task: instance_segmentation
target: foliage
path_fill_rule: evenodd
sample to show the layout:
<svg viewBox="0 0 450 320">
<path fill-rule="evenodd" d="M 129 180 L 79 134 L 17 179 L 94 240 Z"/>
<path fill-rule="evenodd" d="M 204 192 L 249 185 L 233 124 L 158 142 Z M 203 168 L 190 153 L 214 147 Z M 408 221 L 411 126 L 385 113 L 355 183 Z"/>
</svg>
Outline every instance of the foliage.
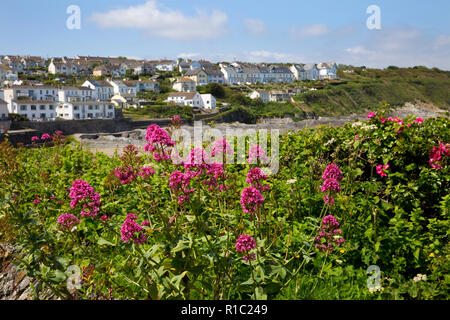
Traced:
<svg viewBox="0 0 450 320">
<path fill-rule="evenodd" d="M 324 127 L 280 135 L 279 172 L 268 176 L 257 170 L 264 155 L 258 152 L 259 163 L 226 164 L 220 172 L 219 167 L 202 164 L 195 166 L 177 165 L 163 156 L 173 144 L 163 130 L 154 126 L 148 128 L 146 152 L 141 154 L 131 145 L 121 154 L 110 158 L 102 153 L 92 154 L 74 141 L 30 148 L 13 148 L 6 142 L 0 145 L 1 208 L 0 219 L 3 239 L 13 231 L 15 243 L 22 251 L 15 257 L 19 266 L 40 282 L 33 290 L 36 298 L 38 291 L 49 288 L 62 299 L 449 299 L 449 226 L 450 191 L 449 157 L 443 155 L 439 171 L 428 163 L 433 146 L 450 142 L 449 118 L 437 118 L 421 121 L 412 116 L 405 119 L 384 118 L 383 110 L 370 115 L 368 122 L 354 122 L 338 128 Z M 101 197 L 100 213 L 94 217 L 80 217 L 80 205 L 71 205 L 71 187 L 76 180 L 85 180 Z M 313 244 L 325 215 L 333 215 L 339 223 L 345 242 L 333 251 L 320 251 Z M 324 170 L 332 162 L 342 170 L 341 192 L 333 193 L 335 203 L 325 204 L 321 190 Z M 241 199 L 240 194 L 245 189 L 262 195 L 264 200 L 256 205 L 253 214 L 243 211 L 242 203 L 251 203 L 251 198 Z M 367 288 L 367 267 L 377 264 L 381 271 L 380 284 L 373 291 Z M 81 223 L 69 230 L 59 228 L 58 219 L 64 212 L 77 216 Z M 140 241 L 124 241 L 123 226 L 128 219 L 127 224 L 139 232 Z M 236 242 L 245 233 L 256 242 L 241 243 L 240 252 L 235 249 Z M 68 285 L 76 278 L 73 271 L 81 268 L 78 290 Z M 377 174 L 376 166 L 390 164 L 385 176 Z M 142 167 L 152 168 L 146 175 Z M 256 150 L 247 145 L 250 154 Z"/>
</svg>

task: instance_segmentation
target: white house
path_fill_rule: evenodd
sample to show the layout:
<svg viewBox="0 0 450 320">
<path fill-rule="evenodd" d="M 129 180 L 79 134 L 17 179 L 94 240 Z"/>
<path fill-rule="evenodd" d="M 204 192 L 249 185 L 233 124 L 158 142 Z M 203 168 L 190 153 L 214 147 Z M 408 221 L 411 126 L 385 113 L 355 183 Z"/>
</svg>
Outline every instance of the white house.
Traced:
<svg viewBox="0 0 450 320">
<path fill-rule="evenodd" d="M 87 87 L 95 91 L 94 92 L 93 98 L 97 100 L 110 100 L 111 98 L 114 94 L 114 90 L 112 85 L 106 81 L 88 80 L 82 84 L 83 87 Z"/>
<path fill-rule="evenodd" d="M 58 118 L 69 120 L 98 119 L 115 119 L 115 111 L 113 103 L 109 101 L 79 101 L 77 102 L 64 102 L 58 105 L 56 110 Z"/>
<path fill-rule="evenodd" d="M 171 102 L 172 102 L 178 105 L 196 107 L 201 107 L 202 100 L 199 93 L 195 91 L 193 92 L 182 92 L 170 93 L 166 101 L 170 103 Z"/>
<path fill-rule="evenodd" d="M 136 92 L 149 91 L 153 91 L 159 93 L 160 87 L 159 83 L 157 81 L 153 80 L 131 80 L 129 81 L 122 81 L 124 84 L 130 88 L 136 88 Z"/>
<path fill-rule="evenodd" d="M 278 102 L 285 101 L 291 98 L 288 92 L 284 90 L 271 90 L 273 91 L 269 91 L 269 100 L 271 101 Z"/>
<path fill-rule="evenodd" d="M 320 79 L 337 79 L 337 64 L 334 62 L 330 62 L 326 63 L 319 63 L 317 66 L 318 71 L 319 69 L 319 75 Z"/>
<path fill-rule="evenodd" d="M 201 107 L 203 108 L 210 109 L 214 109 L 216 106 L 216 101 L 215 97 L 210 94 L 200 94 L 201 102 Z"/>
<path fill-rule="evenodd" d="M 173 88 L 175 90 L 181 92 L 185 92 L 196 91 L 196 82 L 190 78 L 188 77 L 184 77 L 179 79 L 174 83 Z"/>
<path fill-rule="evenodd" d="M 156 61 L 150 61 L 150 63 L 154 64 L 155 68 L 160 71 L 174 71 L 177 65 L 177 61 L 171 60 L 160 60 Z"/>
<path fill-rule="evenodd" d="M 52 74 L 75 75 L 79 73 L 79 69 L 77 65 L 75 64 L 70 63 L 66 62 L 57 62 L 52 59 L 48 67 L 48 71 L 51 75 Z"/>
<path fill-rule="evenodd" d="M 13 70 L 12 68 L 6 65 L 0 64 L 0 82 L 5 81 L 14 81 L 18 79 L 18 73 L 14 71 Z"/>
<path fill-rule="evenodd" d="M 9 113 L 8 109 L 8 105 L 7 102 L 1 99 L 0 100 L 0 120 L 4 120 L 4 119 L 8 118 L 8 113 Z"/>
<path fill-rule="evenodd" d="M 269 95 L 267 91 L 259 90 L 255 90 L 250 94 L 248 95 L 251 99 L 255 99 L 260 98 L 264 103 L 269 101 Z"/>
<path fill-rule="evenodd" d="M 182 92 L 170 93 L 166 102 L 172 102 L 178 105 L 195 107 L 212 109 L 216 107 L 216 101 L 215 97 L 210 94 L 200 94 L 195 91 L 193 92 Z"/>
<path fill-rule="evenodd" d="M 115 81 L 110 80 L 106 80 L 113 86 L 113 90 L 115 95 L 120 94 L 118 95 L 127 94 L 131 94 L 135 96 L 137 91 L 136 88 L 136 86 L 129 83 L 127 84 L 123 81 L 113 80 Z"/>
<path fill-rule="evenodd" d="M 311 63 L 303 65 L 303 68 L 305 72 L 304 74 L 304 78 L 300 80 L 316 80 L 320 79 L 319 72 L 319 71 L 316 64 L 312 63 Z"/>
</svg>

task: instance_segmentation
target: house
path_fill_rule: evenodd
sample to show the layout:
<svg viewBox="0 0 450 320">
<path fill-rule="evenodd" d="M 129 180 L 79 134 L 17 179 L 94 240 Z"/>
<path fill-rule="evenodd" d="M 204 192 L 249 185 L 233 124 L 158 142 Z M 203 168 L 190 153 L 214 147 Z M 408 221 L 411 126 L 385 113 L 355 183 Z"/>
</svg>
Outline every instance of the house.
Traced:
<svg viewBox="0 0 450 320">
<path fill-rule="evenodd" d="M 58 90 L 56 87 L 39 85 L 13 85 L 7 88 L 4 88 L 4 100 L 9 103 L 14 99 L 20 100 L 45 101 L 58 101 Z"/>
<path fill-rule="evenodd" d="M 293 65 L 290 67 L 290 71 L 293 73 L 295 81 L 296 80 L 306 80 L 306 72 L 302 65 Z"/>
<path fill-rule="evenodd" d="M 247 95 L 252 99 L 256 99 L 259 98 L 265 103 L 269 101 L 270 101 L 269 95 L 267 91 L 259 90 L 254 90 L 251 94 Z"/>
<path fill-rule="evenodd" d="M 317 66 L 318 71 L 319 69 L 319 78 L 322 79 L 337 79 L 337 64 L 334 62 L 330 62 L 326 63 L 319 63 Z"/>
<path fill-rule="evenodd" d="M 174 103 L 178 105 L 196 107 L 200 107 L 201 105 L 201 98 L 199 93 L 195 91 L 193 92 L 182 92 L 170 93 L 166 101 L 170 103 L 170 102 Z"/>
<path fill-rule="evenodd" d="M 244 79 L 242 71 L 237 70 L 236 68 L 228 65 L 222 64 L 220 64 L 220 69 L 222 73 L 224 76 L 224 83 L 229 84 L 237 84 L 244 83 Z"/>
<path fill-rule="evenodd" d="M 269 91 L 269 100 L 274 102 L 278 102 L 285 101 L 291 98 L 287 91 L 281 90 L 271 90 L 273 91 Z"/>
<path fill-rule="evenodd" d="M 294 76 L 292 72 L 291 72 L 289 68 L 282 66 L 270 66 L 269 69 L 270 73 L 270 77 L 269 81 L 271 82 L 282 83 L 290 83 L 294 81 Z"/>
<path fill-rule="evenodd" d="M 216 108 L 216 101 L 215 97 L 210 94 L 200 94 L 201 103 L 201 107 L 204 108 L 208 109 L 212 109 Z"/>
<path fill-rule="evenodd" d="M 204 73 L 206 73 L 207 77 L 206 83 L 215 83 L 224 84 L 224 77 L 223 73 L 219 70 L 217 69 L 203 68 Z"/>
<path fill-rule="evenodd" d="M 122 81 L 124 84 L 131 88 L 135 87 L 137 92 L 147 91 L 151 91 L 159 93 L 160 89 L 160 86 L 158 82 L 154 80 L 131 80 L 129 81 Z"/>
<path fill-rule="evenodd" d="M 195 81 L 196 85 L 207 85 L 208 83 L 208 76 L 206 72 L 204 70 L 200 69 L 193 69 L 195 70 L 190 70 L 186 72 L 184 76 L 189 78 Z"/>
<path fill-rule="evenodd" d="M 115 119 L 115 112 L 114 105 L 108 100 L 95 100 L 95 90 L 92 89 L 86 86 L 75 86 L 77 87 L 66 86 L 59 89 L 58 94 L 59 102 L 56 109 L 57 117 L 60 118 L 69 120 L 90 119 Z"/>
<path fill-rule="evenodd" d="M 190 78 L 188 77 L 185 77 L 178 79 L 173 86 L 173 89 L 180 92 L 185 92 L 196 91 L 196 82 Z"/>
<path fill-rule="evenodd" d="M 190 66 L 190 70 L 195 70 L 202 69 L 202 64 L 198 61 L 195 61 L 191 62 Z"/>
<path fill-rule="evenodd" d="M 132 108 L 138 108 L 139 104 L 138 100 L 137 100 L 136 96 L 135 96 L 131 94 L 116 94 L 111 98 L 111 102 L 117 107 L 122 108 L 127 108 L 125 109 Z"/>
<path fill-rule="evenodd" d="M 82 84 L 83 87 L 87 87 L 95 91 L 94 92 L 93 98 L 97 100 L 110 100 L 111 98 L 114 94 L 114 90 L 112 85 L 106 81 L 88 80 Z"/>
<path fill-rule="evenodd" d="M 195 91 L 193 92 L 182 92 L 170 93 L 166 102 L 170 102 L 174 103 L 178 105 L 195 107 L 212 109 L 216 107 L 216 101 L 215 97 L 210 94 L 200 94 Z"/>
<path fill-rule="evenodd" d="M 18 80 L 18 73 L 14 71 L 13 70 L 12 68 L 6 65 L 0 64 L 0 82 L 5 81 L 13 81 Z"/>
<path fill-rule="evenodd" d="M 0 100 L 0 120 L 6 120 L 8 117 L 8 112 L 9 114 L 8 107 L 8 103 L 5 101 L 1 99 Z"/>
<path fill-rule="evenodd" d="M 180 62 L 178 65 L 178 71 L 180 72 L 184 72 L 190 70 L 190 64 L 186 62 Z"/>
<path fill-rule="evenodd" d="M 67 62 L 56 62 L 52 60 L 49 65 L 48 68 L 48 72 L 51 74 L 76 75 L 80 72 L 79 71 L 78 65 Z"/>
<path fill-rule="evenodd" d="M 35 56 L 23 56 L 25 57 L 21 57 L 21 62 L 26 69 L 40 67 L 45 67 L 45 62 L 44 58 Z"/>
<path fill-rule="evenodd" d="M 123 82 L 125 81 L 111 80 L 106 80 L 113 86 L 114 94 L 116 95 L 131 94 L 135 97 L 137 92 L 136 90 L 136 86 L 132 83 L 128 82 L 128 83 Z"/>
<path fill-rule="evenodd" d="M 163 71 L 174 71 L 177 65 L 177 61 L 171 60 L 157 60 L 155 61 L 148 61 L 155 66 L 156 70 Z"/>
<path fill-rule="evenodd" d="M 316 64 L 312 63 L 308 63 L 310 64 L 305 64 L 303 67 L 305 73 L 304 74 L 304 78 L 300 80 L 316 80 L 320 79 L 319 72 L 319 71 Z"/>
</svg>

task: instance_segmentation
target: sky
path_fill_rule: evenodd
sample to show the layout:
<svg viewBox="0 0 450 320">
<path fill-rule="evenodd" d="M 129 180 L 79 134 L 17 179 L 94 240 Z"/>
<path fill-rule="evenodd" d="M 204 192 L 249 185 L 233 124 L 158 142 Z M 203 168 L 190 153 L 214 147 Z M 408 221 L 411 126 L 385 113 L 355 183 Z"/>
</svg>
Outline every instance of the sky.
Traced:
<svg viewBox="0 0 450 320">
<path fill-rule="evenodd" d="M 257 0 L 41 0 L 0 0 L 0 27 L 2 31 L 0 54 L 37 55 L 47 57 L 86 55 L 95 56 L 124 56 L 143 59 L 174 59 L 178 58 L 207 59 L 214 62 L 225 61 L 311 63 L 334 61 L 339 64 L 384 68 L 390 65 L 405 67 L 420 65 L 450 70 L 450 1 L 446 0 L 319 0 L 279 0 L 275 1 Z M 373 10 L 367 13 L 367 8 L 375 4 L 379 9 L 379 29 L 368 28 L 367 20 L 374 22 Z M 68 8 L 74 5 L 80 9 L 79 28 L 73 28 L 76 17 Z"/>
</svg>

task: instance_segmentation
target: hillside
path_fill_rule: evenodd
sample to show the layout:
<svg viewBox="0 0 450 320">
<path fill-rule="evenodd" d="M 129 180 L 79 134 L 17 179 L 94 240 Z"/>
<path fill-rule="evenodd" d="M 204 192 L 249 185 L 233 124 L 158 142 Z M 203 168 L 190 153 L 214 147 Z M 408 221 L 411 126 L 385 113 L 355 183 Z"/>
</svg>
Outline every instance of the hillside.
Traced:
<svg viewBox="0 0 450 320">
<path fill-rule="evenodd" d="M 294 99 L 307 111 L 311 111 L 317 114 L 330 116 L 364 112 L 378 105 L 383 101 L 393 106 L 400 106 L 407 102 L 424 101 L 446 110 L 450 109 L 450 72 L 437 69 L 429 69 L 424 67 L 404 68 L 390 67 L 384 70 L 356 68 L 349 67 L 344 70 L 350 70 L 354 72 L 343 72 L 343 68 L 337 72 L 341 80 L 325 84 L 322 89 L 311 91 L 297 95 Z"/>
</svg>

